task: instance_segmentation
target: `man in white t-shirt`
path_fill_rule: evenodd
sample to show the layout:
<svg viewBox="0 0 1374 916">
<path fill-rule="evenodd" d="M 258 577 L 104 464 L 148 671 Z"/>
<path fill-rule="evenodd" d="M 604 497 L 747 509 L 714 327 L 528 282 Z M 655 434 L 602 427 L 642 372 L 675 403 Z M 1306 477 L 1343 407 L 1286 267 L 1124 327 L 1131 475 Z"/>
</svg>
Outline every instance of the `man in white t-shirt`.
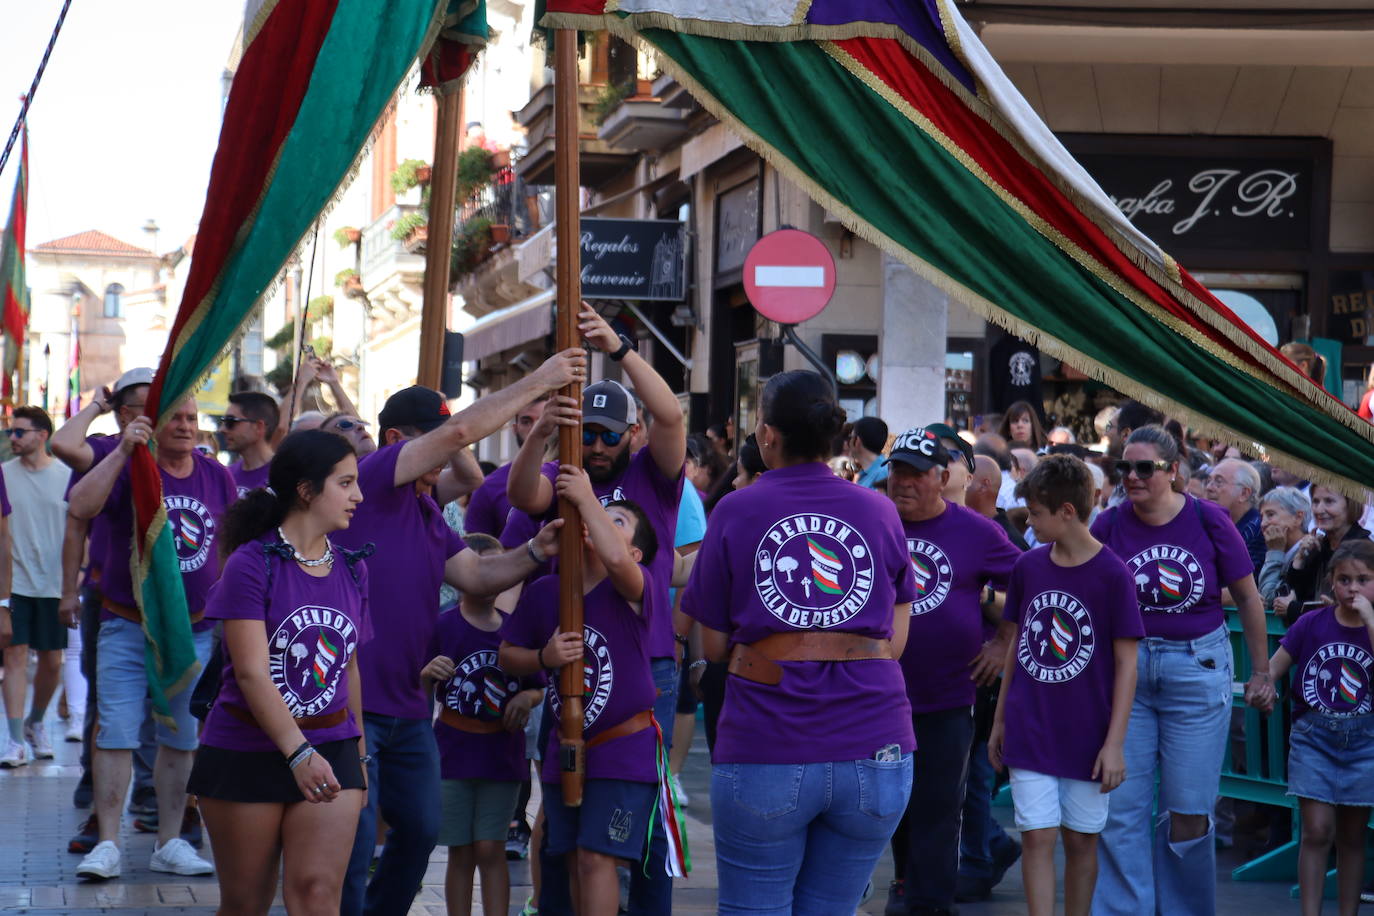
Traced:
<svg viewBox="0 0 1374 916">
<path fill-rule="evenodd" d="M 58 605 L 61 594 L 61 556 L 67 509 L 65 494 L 71 470 L 48 454 L 47 441 L 53 430 L 51 419 L 40 407 L 17 407 L 8 434 L 15 457 L 0 466 L 13 511 L 10 517 L 13 567 L 11 606 L 13 638 L 4 652 L 5 679 L 3 689 L 8 728 L 6 748 L 0 759 L 0 768 L 27 765 L 31 748 L 33 759 L 53 758 L 54 754 L 42 720 L 60 679 L 68 632 L 58 619 Z M 22 716 L 27 685 L 28 652 L 31 648 L 37 652 L 38 663 L 33 685 L 33 699 L 27 719 Z"/>
</svg>

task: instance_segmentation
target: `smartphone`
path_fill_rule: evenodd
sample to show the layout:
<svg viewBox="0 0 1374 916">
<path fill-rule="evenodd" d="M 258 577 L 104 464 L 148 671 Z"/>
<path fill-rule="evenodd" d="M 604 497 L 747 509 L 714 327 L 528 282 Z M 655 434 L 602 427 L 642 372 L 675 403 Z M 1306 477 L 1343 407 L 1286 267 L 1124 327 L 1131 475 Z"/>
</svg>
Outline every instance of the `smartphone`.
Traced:
<svg viewBox="0 0 1374 916">
<path fill-rule="evenodd" d="M 877 762 L 895 762 L 901 759 L 901 753 L 899 745 L 895 744 L 889 744 L 875 752 L 873 759 Z"/>
<path fill-rule="evenodd" d="M 1322 601 L 1308 601 L 1303 603 L 1301 610 L 1304 614 L 1327 606 L 1327 603 Z"/>
</svg>

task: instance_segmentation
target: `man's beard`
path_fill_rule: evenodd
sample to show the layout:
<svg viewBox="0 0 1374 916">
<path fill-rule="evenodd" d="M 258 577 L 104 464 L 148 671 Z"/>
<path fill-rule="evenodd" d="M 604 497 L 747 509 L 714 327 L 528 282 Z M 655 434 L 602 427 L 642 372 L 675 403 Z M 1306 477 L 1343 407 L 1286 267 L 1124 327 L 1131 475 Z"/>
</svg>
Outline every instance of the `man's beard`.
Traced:
<svg viewBox="0 0 1374 916">
<path fill-rule="evenodd" d="M 602 469 L 590 466 L 584 457 L 584 467 L 593 483 L 598 484 L 604 484 L 617 479 L 624 474 L 628 467 L 630 459 L 630 449 L 627 444 L 612 461 L 608 468 Z"/>
</svg>

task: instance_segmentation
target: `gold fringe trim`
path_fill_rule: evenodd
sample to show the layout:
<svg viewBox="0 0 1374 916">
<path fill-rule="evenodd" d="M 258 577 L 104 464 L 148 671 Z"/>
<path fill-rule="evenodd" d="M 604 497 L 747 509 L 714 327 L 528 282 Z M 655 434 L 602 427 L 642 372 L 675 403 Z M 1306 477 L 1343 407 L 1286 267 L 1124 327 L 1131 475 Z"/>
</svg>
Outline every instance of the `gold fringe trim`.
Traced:
<svg viewBox="0 0 1374 916">
<path fill-rule="evenodd" d="M 245 32 L 243 39 L 243 51 L 245 52 L 255 39 L 278 4 L 279 0 L 265 0 Z"/>
<path fill-rule="evenodd" d="M 791 18 L 791 24 L 794 26 L 799 26 L 806 23 L 806 18 L 812 5 L 812 0 L 800 0 L 795 8 Z"/>
<path fill-rule="evenodd" d="M 399 91 L 413 77 L 415 66 L 408 68 L 395 87 L 369 132 L 368 137 L 314 219 L 308 224 L 296 242 L 291 246 L 269 282 L 256 297 L 217 355 L 197 376 L 185 392 L 178 393 L 174 406 L 207 380 L 224 357 L 244 335 L 261 303 L 275 293 L 283 281 L 285 270 L 317 225 L 325 220 L 339 202 L 358 175 L 362 162 L 371 151 L 388 117 L 394 109 Z M 278 150 L 278 157 L 267 173 L 262 194 L 237 234 L 230 251 L 230 259 L 240 250 L 259 215 L 263 201 L 275 178 L 282 150 Z M 177 341 L 189 339 L 205 318 L 218 296 L 223 280 L 223 269 L 182 330 Z M 440 27 L 446 0 L 434 0 L 435 8 L 420 47 L 430 46 Z M 164 392 L 164 403 L 159 405 L 158 427 L 165 423 L 170 412 Z M 177 343 L 169 341 L 168 348 Z"/>
<path fill-rule="evenodd" d="M 749 128 L 675 60 L 632 27 L 621 28 L 613 24 L 609 31 L 638 46 L 659 52 L 661 65 L 711 113 L 758 155 L 841 220 L 855 234 L 906 264 L 923 279 L 968 307 L 982 317 L 1105 384 L 1137 400 L 1187 422 L 1189 427 L 1211 438 L 1220 439 L 1246 452 L 1257 449 L 1279 464 L 1301 473 L 1308 480 L 1365 500 L 1374 497 L 1374 487 L 1331 472 L 1281 450 L 1255 441 L 1161 394 L 1012 315 L 899 244 L 865 220 L 813 180 Z"/>
</svg>

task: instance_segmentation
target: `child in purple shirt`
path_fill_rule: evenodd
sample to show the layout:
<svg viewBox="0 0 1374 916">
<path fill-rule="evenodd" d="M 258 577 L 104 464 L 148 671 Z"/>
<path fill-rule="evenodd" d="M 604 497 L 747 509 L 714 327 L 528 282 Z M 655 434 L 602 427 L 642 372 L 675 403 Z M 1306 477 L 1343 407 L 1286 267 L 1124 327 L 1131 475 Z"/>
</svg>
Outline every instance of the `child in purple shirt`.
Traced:
<svg viewBox="0 0 1374 916">
<path fill-rule="evenodd" d="M 522 679 L 502 669 L 497 661 L 501 629 L 507 616 L 496 607 L 496 595 L 481 596 L 465 592 L 458 607 L 440 615 L 436 635 L 436 656 L 420 671 L 425 683 L 433 685 L 440 710 L 434 729 L 440 760 L 442 814 L 438 843 L 450 849 L 445 884 L 449 913 L 471 913 L 474 868 L 481 876 L 483 912 L 504 913 L 509 910 L 510 885 L 504 846 L 508 822 L 529 769 L 525 759 L 524 729 L 534 705 L 542 699 L 542 687 L 536 679 Z M 479 555 L 504 553 L 500 541 L 488 534 L 468 534 L 463 541 Z"/>
<path fill-rule="evenodd" d="M 1333 553 L 1329 569 L 1336 604 L 1303 614 L 1291 625 L 1269 663 L 1275 680 L 1293 671 L 1288 794 L 1298 798 L 1303 826 L 1299 857 L 1299 883 L 1303 913 L 1320 913 L 1331 846 L 1337 847 L 1338 912 L 1353 913 L 1359 905 L 1363 877 L 1365 829 L 1374 801 L 1374 612 L 1374 541 L 1347 538 Z"/>
<path fill-rule="evenodd" d="M 1123 562 L 1091 535 L 1086 523 L 1091 510 L 1093 479 L 1085 463 L 1068 455 L 1055 455 L 1042 459 L 1017 486 L 1016 496 L 1025 500 L 1036 539 L 1045 545 L 1023 555 L 1013 568 L 1004 613 L 1020 632 L 1006 664 L 987 753 L 995 767 L 1010 769 L 1015 817 L 1023 846 L 1022 871 L 1031 916 L 1052 916 L 1055 898 L 1054 849 L 1057 832 L 1063 835 L 1065 850 L 1065 913 L 1069 916 L 1088 916 L 1096 879 L 1097 838 L 1108 818 L 1107 794 L 1120 784 L 1126 772 L 1123 745 L 1135 689 L 1137 644 L 1144 634 L 1131 577 Z"/>
<path fill-rule="evenodd" d="M 501 668 L 523 676 L 581 661 L 585 682 L 584 734 L 587 739 L 584 794 L 580 809 L 565 805 L 559 781 L 558 679 L 551 676 L 550 709 L 554 717 L 543 772 L 548 853 L 567 856 L 569 873 L 578 877 L 574 888 L 583 914 L 615 913 L 618 905 L 617 861 L 636 867 L 645 849 L 658 783 L 659 730 L 651 715 L 656 695 L 649 659 L 649 636 L 652 617 L 660 612 L 649 570 L 659 546 L 652 524 L 639 506 L 627 500 L 612 501 L 603 510 L 584 469 L 564 464 L 557 479 L 556 491 L 577 506 L 585 525 L 584 630 L 581 634 L 558 631 L 558 579 L 549 576 L 530 585 L 502 630 Z"/>
</svg>

